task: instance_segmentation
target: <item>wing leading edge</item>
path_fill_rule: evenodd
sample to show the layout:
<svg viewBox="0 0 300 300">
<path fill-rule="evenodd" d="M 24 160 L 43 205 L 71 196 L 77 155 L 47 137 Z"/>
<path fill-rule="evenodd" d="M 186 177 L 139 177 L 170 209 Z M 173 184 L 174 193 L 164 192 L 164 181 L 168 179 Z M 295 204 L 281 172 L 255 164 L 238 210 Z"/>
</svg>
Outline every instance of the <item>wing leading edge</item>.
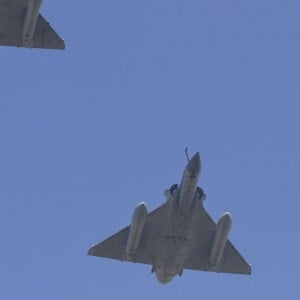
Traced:
<svg viewBox="0 0 300 300">
<path fill-rule="evenodd" d="M 196 270 L 211 271 L 216 272 L 241 274 L 250 275 L 251 273 L 251 267 L 238 251 L 235 248 L 229 240 L 227 240 L 224 250 L 223 257 L 220 264 L 215 268 L 211 269 L 209 261 L 210 261 L 210 253 L 213 240 L 216 229 L 216 224 L 201 205 L 199 212 L 197 226 L 194 237 L 192 253 L 184 268 L 189 269 Z"/>
<path fill-rule="evenodd" d="M 146 264 L 153 265 L 157 249 L 157 244 L 159 240 L 159 234 L 164 218 L 165 204 L 164 204 L 148 214 L 139 246 L 136 252 L 130 261 L 135 262 Z M 118 232 L 102 242 L 96 245 L 91 247 L 88 252 L 88 255 L 109 258 L 119 260 L 126 260 L 125 255 L 125 249 L 129 232 L 130 226 L 127 226 Z"/>
<path fill-rule="evenodd" d="M 211 270 L 210 263 L 210 253 L 216 228 L 216 224 L 201 205 L 195 214 L 194 233 L 191 237 L 192 241 L 192 249 L 188 260 L 184 265 L 184 269 L 208 271 L 228 273 L 244 274 L 251 275 L 251 267 L 236 249 L 229 240 L 227 240 L 221 263 L 215 268 Z M 156 256 L 160 254 L 160 250 L 159 243 L 166 214 L 166 204 L 164 204 L 148 214 L 144 229 L 138 249 L 130 261 L 146 264 L 154 265 Z M 130 226 L 127 226 L 112 236 L 89 249 L 88 254 L 94 256 L 102 257 L 119 260 L 126 260 L 125 254 L 125 250 L 129 232 Z"/>
<path fill-rule="evenodd" d="M 32 48 L 39 48 L 56 49 L 63 50 L 65 49 L 65 45 L 64 40 L 60 38 L 58 34 L 53 30 L 49 23 L 41 16 L 43 15 L 39 15 L 32 41 Z"/>
</svg>

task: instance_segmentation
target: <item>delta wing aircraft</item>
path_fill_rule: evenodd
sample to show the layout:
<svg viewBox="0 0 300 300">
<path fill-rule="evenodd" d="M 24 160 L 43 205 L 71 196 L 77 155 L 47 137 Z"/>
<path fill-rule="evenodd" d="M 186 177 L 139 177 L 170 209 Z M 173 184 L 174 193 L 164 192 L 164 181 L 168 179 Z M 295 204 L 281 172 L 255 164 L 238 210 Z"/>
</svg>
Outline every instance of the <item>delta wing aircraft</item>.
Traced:
<svg viewBox="0 0 300 300">
<path fill-rule="evenodd" d="M 51 27 L 47 21 L 39 14 L 40 7 L 42 3 L 42 0 L 0 0 L 0 45 L 35 48 L 61 49 L 62 50 L 66 48 L 63 40 L 58 35 Z"/>
<path fill-rule="evenodd" d="M 107 239 L 89 249 L 88 254 L 96 256 L 151 265 L 152 269 L 160 283 L 167 283 L 177 275 L 181 276 L 184 269 L 187 269 L 251 275 L 251 267 L 227 238 L 231 227 L 231 216 L 228 212 L 224 213 L 216 224 L 202 206 L 206 196 L 203 190 L 197 186 L 201 165 L 198 151 L 189 161 L 185 168 L 180 185 L 175 184 L 165 191 L 166 202 L 156 209 L 148 214 L 146 206 L 143 202 L 139 204 L 134 211 L 131 224 Z"/>
</svg>

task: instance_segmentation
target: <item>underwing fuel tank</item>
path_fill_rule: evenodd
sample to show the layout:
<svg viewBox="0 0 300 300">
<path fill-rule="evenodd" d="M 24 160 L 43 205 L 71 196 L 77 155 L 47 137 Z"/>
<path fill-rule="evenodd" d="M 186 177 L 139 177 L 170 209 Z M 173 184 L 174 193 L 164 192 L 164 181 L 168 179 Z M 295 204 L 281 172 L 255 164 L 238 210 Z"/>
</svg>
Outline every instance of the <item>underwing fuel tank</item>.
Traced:
<svg viewBox="0 0 300 300">
<path fill-rule="evenodd" d="M 42 3 L 42 0 L 29 0 L 28 3 L 24 22 L 23 29 L 22 37 L 24 45 L 30 46 L 30 43 L 33 37 L 33 36 L 38 18 L 39 14 L 40 7 Z"/>
<path fill-rule="evenodd" d="M 224 250 L 230 230 L 231 229 L 232 221 L 230 213 L 227 212 L 222 215 L 217 224 L 214 239 L 211 250 L 210 259 L 210 265 L 212 269 L 216 268 L 220 263 L 222 259 Z"/>
<path fill-rule="evenodd" d="M 135 209 L 132 218 L 131 224 L 130 226 L 128 238 L 125 250 L 125 252 L 127 260 L 131 260 L 132 257 L 135 253 L 139 245 L 145 223 L 147 217 L 148 211 L 147 213 L 147 208 L 144 202 L 142 202 L 138 204 L 138 205 Z"/>
</svg>

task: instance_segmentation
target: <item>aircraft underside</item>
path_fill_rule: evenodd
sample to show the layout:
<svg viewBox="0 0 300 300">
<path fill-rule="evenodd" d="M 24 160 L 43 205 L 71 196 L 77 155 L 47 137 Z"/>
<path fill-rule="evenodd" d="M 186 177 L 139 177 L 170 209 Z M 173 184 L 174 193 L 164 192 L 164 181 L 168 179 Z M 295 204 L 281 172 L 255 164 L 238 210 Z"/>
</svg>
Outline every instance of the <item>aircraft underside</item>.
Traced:
<svg viewBox="0 0 300 300">
<path fill-rule="evenodd" d="M 200 172 L 200 156 L 197 152 L 186 166 L 180 185 L 173 185 L 164 193 L 168 200 L 149 214 L 145 203 L 138 204 L 133 213 L 131 224 L 102 242 L 90 248 L 88 254 L 90 255 L 150 265 L 159 282 L 168 283 L 177 275 L 182 275 L 184 269 L 208 271 L 220 273 L 251 274 L 251 267 L 236 249 L 228 239 L 231 226 L 231 217 L 229 213 L 224 213 L 216 224 L 203 207 L 203 202 L 206 198 L 202 189 L 196 186 Z"/>
</svg>

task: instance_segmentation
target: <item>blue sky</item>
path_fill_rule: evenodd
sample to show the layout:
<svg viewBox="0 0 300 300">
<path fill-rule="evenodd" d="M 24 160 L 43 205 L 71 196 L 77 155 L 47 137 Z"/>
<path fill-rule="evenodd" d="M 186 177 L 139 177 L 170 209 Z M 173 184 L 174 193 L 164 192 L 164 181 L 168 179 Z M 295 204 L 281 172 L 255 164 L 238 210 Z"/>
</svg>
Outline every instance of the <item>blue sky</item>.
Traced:
<svg viewBox="0 0 300 300">
<path fill-rule="evenodd" d="M 236 1 L 129 1 L 98 1 L 63 3 L 53 0 L 43 2 L 42 14 L 66 41 L 66 51 L 35 50 L 1 47 L 0 150 L 0 267 L 0 299 L 195 299 L 289 299 L 297 297 L 300 273 L 298 220 L 300 185 L 300 135 L 299 130 L 300 98 L 300 30 L 298 1 L 253 1 L 247 3 Z M 186 162 L 184 149 L 187 145 L 191 154 L 199 150 L 202 158 L 202 172 L 199 184 L 208 195 L 204 206 L 216 221 L 224 211 L 231 211 L 233 223 L 230 239 L 252 266 L 254 273 L 251 277 L 188 271 L 165 286 L 158 283 L 149 266 L 126 263 L 86 256 L 88 248 L 128 224 L 137 202 L 145 201 L 150 211 L 165 201 L 162 191 L 180 180 Z"/>
</svg>

